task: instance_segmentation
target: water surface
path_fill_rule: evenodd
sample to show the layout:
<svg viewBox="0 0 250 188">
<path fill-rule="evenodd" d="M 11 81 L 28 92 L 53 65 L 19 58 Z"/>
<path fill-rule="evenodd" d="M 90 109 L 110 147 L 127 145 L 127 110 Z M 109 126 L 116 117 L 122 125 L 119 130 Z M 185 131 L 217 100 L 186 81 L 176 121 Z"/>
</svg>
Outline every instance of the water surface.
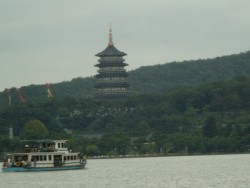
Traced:
<svg viewBox="0 0 250 188">
<path fill-rule="evenodd" d="M 161 188 L 180 188 L 196 188 L 208 187 L 229 188 L 246 188 L 250 187 L 250 154 L 243 154 L 239 155 L 218 155 L 196 156 L 157 157 L 147 158 L 132 158 L 110 159 L 100 159 L 88 160 L 87 168 L 82 170 L 62 171 L 48 172 L 4 173 L 0 172 L 0 187 L 3 188 L 85 188 Z"/>
</svg>

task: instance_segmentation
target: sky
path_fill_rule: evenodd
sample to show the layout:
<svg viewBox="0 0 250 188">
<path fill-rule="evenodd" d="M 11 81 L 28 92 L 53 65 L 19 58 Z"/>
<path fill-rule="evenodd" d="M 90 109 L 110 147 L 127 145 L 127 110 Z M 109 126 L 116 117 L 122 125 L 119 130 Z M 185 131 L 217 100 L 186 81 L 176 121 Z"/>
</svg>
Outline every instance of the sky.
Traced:
<svg viewBox="0 0 250 188">
<path fill-rule="evenodd" d="M 0 92 L 6 88 L 27 86 L 33 84 L 55 83 L 72 80 L 73 78 L 94 76 L 98 70 L 94 65 L 98 63 L 98 58 L 94 55 L 107 48 L 110 23 L 111 23 L 114 44 L 117 49 L 129 55 L 124 57 L 129 66 L 125 67 L 129 71 L 144 66 L 162 64 L 177 61 L 213 58 L 219 56 L 241 53 L 250 50 L 250 0 L 244 0 L 117 0 L 11 0 L 0 0 Z"/>
</svg>

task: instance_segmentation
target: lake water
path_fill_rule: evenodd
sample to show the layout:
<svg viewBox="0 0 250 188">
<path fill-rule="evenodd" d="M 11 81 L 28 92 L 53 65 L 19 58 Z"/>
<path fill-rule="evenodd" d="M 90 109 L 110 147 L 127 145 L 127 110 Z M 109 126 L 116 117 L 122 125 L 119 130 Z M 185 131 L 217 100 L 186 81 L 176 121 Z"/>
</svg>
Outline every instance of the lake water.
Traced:
<svg viewBox="0 0 250 188">
<path fill-rule="evenodd" d="M 250 188 L 250 154 L 241 154 L 239 155 L 217 155 L 195 156 L 158 157 L 146 158 L 132 158 L 110 159 L 99 159 L 89 160 L 86 169 L 69 171 L 41 172 L 13 173 L 0 173 L 0 187 L 3 188 L 187 188 L 200 188 L 204 187 L 219 188 Z"/>
</svg>

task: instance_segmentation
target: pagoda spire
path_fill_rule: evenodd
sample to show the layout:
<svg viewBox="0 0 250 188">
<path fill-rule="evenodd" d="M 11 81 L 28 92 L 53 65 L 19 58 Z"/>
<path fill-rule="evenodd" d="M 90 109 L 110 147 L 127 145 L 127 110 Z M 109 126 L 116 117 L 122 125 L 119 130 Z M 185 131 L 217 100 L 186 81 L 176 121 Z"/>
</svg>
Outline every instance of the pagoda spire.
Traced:
<svg viewBox="0 0 250 188">
<path fill-rule="evenodd" d="M 108 45 L 111 46 L 113 46 L 112 34 L 111 23 L 110 23 L 109 36 L 109 41 Z"/>
</svg>

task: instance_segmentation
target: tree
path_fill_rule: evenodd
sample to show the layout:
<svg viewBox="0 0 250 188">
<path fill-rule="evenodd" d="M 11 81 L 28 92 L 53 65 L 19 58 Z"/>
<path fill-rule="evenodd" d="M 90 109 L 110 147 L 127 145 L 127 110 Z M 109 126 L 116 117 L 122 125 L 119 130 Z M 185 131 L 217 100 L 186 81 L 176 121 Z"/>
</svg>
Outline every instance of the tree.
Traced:
<svg viewBox="0 0 250 188">
<path fill-rule="evenodd" d="M 49 133 L 45 125 L 39 120 L 35 119 L 36 120 L 31 120 L 27 122 L 26 123 L 24 126 L 23 131 L 22 129 L 21 137 L 27 139 L 43 139 L 48 137 Z"/>
<path fill-rule="evenodd" d="M 89 145 L 87 145 L 85 149 L 86 150 L 86 154 L 89 156 L 93 156 L 101 154 L 100 153 L 100 151 L 97 145 L 93 144 Z"/>
<path fill-rule="evenodd" d="M 150 128 L 147 122 L 148 121 L 142 120 L 140 120 L 136 122 L 134 126 L 136 127 L 134 127 L 135 133 L 135 135 L 144 136 L 150 133 Z"/>
<path fill-rule="evenodd" d="M 215 137 L 217 133 L 216 120 L 214 116 L 210 116 L 206 119 L 205 124 L 202 131 L 203 131 L 203 135 L 206 137 L 211 138 Z"/>
<path fill-rule="evenodd" d="M 101 153 L 104 154 L 106 154 L 112 151 L 117 154 L 122 155 L 123 155 L 127 154 L 129 147 L 130 143 L 130 139 L 128 135 L 126 133 L 122 133 L 116 132 L 118 133 L 106 134 L 101 138 L 99 148 L 101 149 Z"/>
</svg>

